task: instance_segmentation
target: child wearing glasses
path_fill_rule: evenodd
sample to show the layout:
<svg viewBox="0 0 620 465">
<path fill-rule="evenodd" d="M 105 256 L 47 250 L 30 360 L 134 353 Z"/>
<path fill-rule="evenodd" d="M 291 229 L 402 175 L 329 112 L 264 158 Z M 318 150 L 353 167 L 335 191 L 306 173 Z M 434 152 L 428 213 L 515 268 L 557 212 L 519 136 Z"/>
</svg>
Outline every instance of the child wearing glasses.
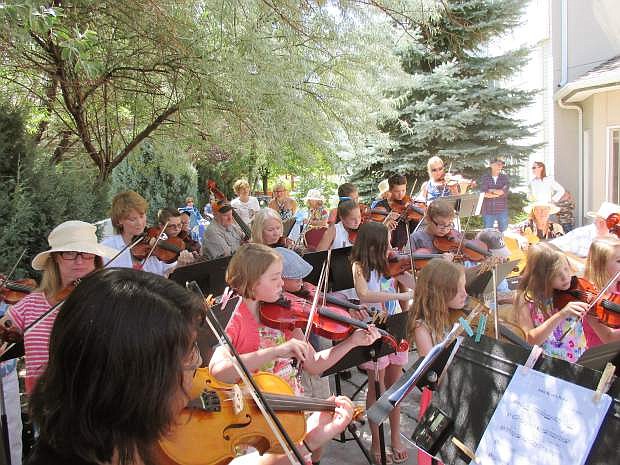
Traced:
<svg viewBox="0 0 620 465">
<path fill-rule="evenodd" d="M 434 246 L 433 242 L 436 237 L 442 237 L 446 236 L 452 231 L 455 212 L 450 203 L 441 199 L 432 202 L 428 207 L 426 217 L 426 223 L 410 236 L 412 250 L 426 249 L 428 253 L 442 253 Z M 454 254 L 444 253 L 446 259 L 452 260 Z"/>
</svg>

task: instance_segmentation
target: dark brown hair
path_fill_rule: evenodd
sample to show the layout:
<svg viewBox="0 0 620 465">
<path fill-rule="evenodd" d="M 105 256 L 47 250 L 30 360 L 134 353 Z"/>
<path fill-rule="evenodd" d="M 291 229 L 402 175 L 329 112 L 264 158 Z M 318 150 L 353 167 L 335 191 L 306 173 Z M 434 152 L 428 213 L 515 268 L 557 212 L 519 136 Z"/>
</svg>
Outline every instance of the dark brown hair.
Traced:
<svg viewBox="0 0 620 465">
<path fill-rule="evenodd" d="M 388 230 L 386 226 L 379 222 L 370 222 L 361 225 L 358 230 L 358 236 L 352 248 L 350 258 L 352 263 L 358 262 L 362 270 L 363 275 L 366 280 L 370 279 L 371 271 L 375 270 L 387 276 L 388 270 L 388 262 L 387 258 L 388 242 Z"/>
</svg>

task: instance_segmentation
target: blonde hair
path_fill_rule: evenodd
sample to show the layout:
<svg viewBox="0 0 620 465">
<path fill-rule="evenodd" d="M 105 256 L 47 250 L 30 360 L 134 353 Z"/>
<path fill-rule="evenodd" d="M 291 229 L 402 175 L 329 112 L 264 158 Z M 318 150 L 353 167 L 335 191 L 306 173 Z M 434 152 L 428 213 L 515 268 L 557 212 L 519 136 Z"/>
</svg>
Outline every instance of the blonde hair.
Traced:
<svg viewBox="0 0 620 465">
<path fill-rule="evenodd" d="M 434 165 L 438 163 L 444 164 L 443 160 L 438 156 L 433 156 L 427 160 L 427 172 L 430 177 L 432 174 L 432 165 Z"/>
<path fill-rule="evenodd" d="M 250 189 L 250 186 L 248 181 L 244 179 L 238 179 L 233 185 L 233 189 L 235 193 L 235 194 L 239 195 L 239 192 L 244 189 Z"/>
<path fill-rule="evenodd" d="M 412 315 L 408 320 L 408 337 L 413 342 L 415 329 L 422 324 L 428 328 L 434 345 L 440 341 L 450 329 L 448 302 L 454 298 L 458 291 L 458 283 L 465 272 L 463 266 L 446 260 L 437 258 L 430 261 L 418 274 L 413 302 L 411 308 Z"/>
<path fill-rule="evenodd" d="M 248 243 L 241 246 L 233 256 L 227 268 L 225 278 L 228 285 L 244 298 L 250 299 L 254 299 L 254 288 L 261 277 L 271 265 L 277 261 L 281 261 L 280 255 L 271 248 L 261 244 L 252 243 Z"/>
<path fill-rule="evenodd" d="M 529 247 L 527 252 L 526 265 L 521 275 L 517 289 L 516 302 L 516 306 L 520 306 L 525 302 L 533 302 L 545 313 L 549 316 L 545 308 L 546 300 L 553 296 L 552 280 L 559 274 L 561 267 L 567 263 L 567 259 L 563 253 L 546 243 L 540 242 Z"/>
<path fill-rule="evenodd" d="M 125 191 L 127 192 L 122 192 L 115 195 L 112 201 L 111 214 L 111 220 L 116 232 L 118 233 L 122 232 L 122 225 L 119 223 L 128 215 L 131 210 L 135 210 L 141 214 L 145 214 L 148 208 L 148 202 L 139 194 L 134 191 Z"/>
<path fill-rule="evenodd" d="M 281 227 L 283 227 L 282 220 L 278 212 L 270 208 L 264 208 L 257 212 L 252 221 L 251 228 L 251 238 L 252 242 L 260 244 L 264 244 L 263 229 L 264 231 L 265 224 L 268 219 L 274 219 L 278 221 Z"/>
<path fill-rule="evenodd" d="M 608 266 L 609 260 L 613 258 L 618 247 L 620 247 L 620 240 L 613 237 L 594 240 L 590 246 L 585 266 L 584 278 L 590 281 L 599 289 L 603 289 L 608 282 L 610 278 L 608 271 Z"/>
</svg>

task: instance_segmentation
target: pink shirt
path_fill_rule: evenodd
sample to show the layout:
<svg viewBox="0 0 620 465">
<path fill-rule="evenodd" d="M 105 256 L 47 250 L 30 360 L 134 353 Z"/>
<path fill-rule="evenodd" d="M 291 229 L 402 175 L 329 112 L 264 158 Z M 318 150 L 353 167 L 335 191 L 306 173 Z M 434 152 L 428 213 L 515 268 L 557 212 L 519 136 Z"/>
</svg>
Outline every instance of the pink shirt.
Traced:
<svg viewBox="0 0 620 465">
<path fill-rule="evenodd" d="M 270 328 L 260 323 L 256 319 L 243 300 L 230 318 L 226 328 L 227 335 L 240 355 L 254 352 L 260 349 L 274 347 L 284 343 L 292 337 L 292 332 Z M 297 378 L 297 370 L 293 367 L 291 358 L 280 358 L 269 361 L 258 370 L 265 371 L 276 375 L 287 381 L 296 394 L 302 394 L 303 390 Z"/>
<path fill-rule="evenodd" d="M 49 340 L 51 332 L 58 310 L 54 310 L 52 314 L 40 321 L 35 328 L 31 329 L 24 337 L 26 372 L 25 382 L 26 384 L 26 392 L 30 393 L 34 387 L 36 381 L 43 372 L 47 364 L 49 356 Z M 33 292 L 9 309 L 7 313 L 14 324 L 23 331 L 35 321 L 39 317 L 51 308 L 51 306 L 42 292 Z"/>
</svg>

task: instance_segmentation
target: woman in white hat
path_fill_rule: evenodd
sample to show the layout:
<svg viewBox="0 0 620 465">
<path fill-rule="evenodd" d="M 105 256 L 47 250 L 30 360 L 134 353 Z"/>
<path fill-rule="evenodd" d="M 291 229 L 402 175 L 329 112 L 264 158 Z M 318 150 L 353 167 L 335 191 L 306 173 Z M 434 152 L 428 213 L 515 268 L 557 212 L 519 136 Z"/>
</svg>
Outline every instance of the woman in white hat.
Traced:
<svg viewBox="0 0 620 465">
<path fill-rule="evenodd" d="M 310 227 L 319 228 L 323 228 L 327 227 L 328 212 L 324 207 L 324 198 L 319 189 L 310 189 L 307 194 L 304 200 L 308 209 L 308 223 Z"/>
<path fill-rule="evenodd" d="M 116 253 L 114 249 L 97 243 L 96 226 L 80 221 L 66 221 L 52 230 L 48 237 L 49 250 L 40 253 L 32 260 L 32 267 L 36 270 L 42 271 L 41 286 L 7 311 L 8 324 L 22 333 L 36 320 L 65 297 L 64 293 L 79 280 L 96 269 L 103 267 L 103 258 L 112 258 Z M 26 392 L 30 393 L 37 379 L 43 371 L 48 361 L 48 351 L 49 337 L 57 313 L 56 309 L 24 335 L 24 342 L 26 362 Z"/>
<path fill-rule="evenodd" d="M 528 219 L 518 224 L 517 227 L 521 235 L 528 237 L 528 242 L 533 243 L 542 240 L 549 240 L 563 235 L 564 233 L 562 226 L 549 220 L 550 215 L 556 214 L 559 210 L 557 206 L 551 203 L 542 201 L 532 203 L 524 207 L 524 211 L 529 215 Z"/>
</svg>

